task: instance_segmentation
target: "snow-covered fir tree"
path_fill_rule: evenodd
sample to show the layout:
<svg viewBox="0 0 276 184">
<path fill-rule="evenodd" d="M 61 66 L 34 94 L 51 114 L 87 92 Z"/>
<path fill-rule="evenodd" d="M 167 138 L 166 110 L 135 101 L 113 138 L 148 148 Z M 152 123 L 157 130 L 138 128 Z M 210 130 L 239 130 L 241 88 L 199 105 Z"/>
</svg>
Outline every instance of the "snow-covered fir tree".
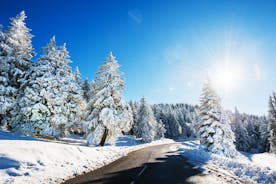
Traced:
<svg viewBox="0 0 276 184">
<path fill-rule="evenodd" d="M 157 139 L 165 137 L 166 129 L 164 124 L 161 119 L 158 123 L 157 121 L 156 130 L 156 137 Z"/>
<path fill-rule="evenodd" d="M 89 92 L 90 94 L 90 85 L 88 79 L 85 79 L 82 84 L 83 96 L 84 99 L 87 103 L 89 101 L 90 97 Z"/>
<path fill-rule="evenodd" d="M 112 144 L 117 136 L 121 134 L 130 130 L 133 122 L 131 109 L 129 105 L 123 100 L 122 96 L 122 92 L 124 88 L 124 80 L 122 77 L 122 72 L 119 70 L 120 66 L 114 57 L 111 52 L 106 60 L 100 68 L 93 83 L 91 87 L 91 97 L 89 103 L 88 101 L 86 119 L 89 123 L 87 133 L 87 141 L 89 145 L 99 145 L 103 146 L 107 142 Z"/>
<path fill-rule="evenodd" d="M 159 127 L 157 122 L 154 116 L 151 106 L 148 104 L 147 103 L 144 97 L 143 97 L 140 102 L 140 106 L 138 114 L 138 120 L 134 130 L 135 135 L 140 138 L 145 142 L 150 142 L 156 139 L 158 139 L 162 137 L 160 135 L 164 134 L 166 132 L 161 132 L 157 134 L 157 131 L 161 131 L 160 130 L 164 131 L 165 129 Z"/>
<path fill-rule="evenodd" d="M 208 151 L 219 154 L 229 157 L 234 157 L 237 153 L 234 144 L 235 138 L 230 126 L 230 121 L 226 114 L 223 112 L 220 101 L 220 97 L 216 93 L 211 84 L 211 81 L 208 79 L 204 84 L 200 101 L 200 114 L 199 112 L 200 120 L 199 131 L 200 139 L 200 143 L 205 146 Z"/>
<path fill-rule="evenodd" d="M 270 150 L 271 153 L 275 153 L 276 155 L 276 94 L 274 91 L 271 96 L 269 98 L 269 111 L 268 113 L 270 126 L 269 127 L 270 132 L 269 136 Z"/>
<path fill-rule="evenodd" d="M 247 126 L 246 119 L 243 115 L 240 114 L 237 108 L 238 107 L 235 107 L 235 111 L 233 115 L 231 126 L 232 126 L 232 130 L 234 131 L 236 140 L 235 145 L 236 143 L 236 148 L 241 151 L 250 151 L 250 146 L 248 133 L 246 127 Z"/>
<path fill-rule="evenodd" d="M 81 75 L 78 67 L 76 67 L 75 70 L 75 81 L 79 84 L 77 85 L 82 86 L 81 77 Z"/>
<path fill-rule="evenodd" d="M 31 60 L 34 55 L 31 38 L 32 39 L 33 35 L 30 33 L 30 29 L 26 27 L 25 20 L 27 17 L 24 11 L 21 12 L 15 18 L 11 18 L 10 26 L 8 28 L 6 34 L 6 41 L 7 45 L 12 48 L 12 52 L 11 53 L 8 57 L 9 57 L 9 61 L 11 66 L 10 73 L 12 77 L 10 79 L 11 85 L 17 88 L 17 89 L 20 88 L 21 82 L 21 78 L 23 77 L 24 73 L 24 72 L 28 70 L 31 64 Z"/>
<path fill-rule="evenodd" d="M 256 153 L 267 152 L 269 149 L 269 139 L 268 141 L 269 133 L 269 122 L 267 117 L 265 116 L 259 116 L 242 113 L 239 113 L 239 112 L 236 107 L 234 114 L 229 111 L 227 112 L 231 120 L 231 127 L 235 134 L 236 140 L 235 145 L 236 143 L 236 148 L 241 151 L 251 152 L 252 153 Z"/>
<path fill-rule="evenodd" d="M 166 130 L 165 137 L 171 138 L 186 137 L 196 137 L 197 129 L 196 125 L 198 121 L 198 117 L 197 108 L 198 107 L 186 104 L 154 104 L 152 107 L 155 116 L 157 121 L 162 121 L 165 126 Z"/>
<path fill-rule="evenodd" d="M 268 152 L 269 150 L 270 145 L 269 144 L 269 121 L 267 117 L 265 116 L 260 116 L 258 119 L 259 126 L 260 140 L 259 152 Z"/>
<path fill-rule="evenodd" d="M 81 121 L 77 121 L 73 123 L 72 122 L 70 128 L 68 129 L 70 133 L 80 134 L 84 134 L 85 132 L 85 126 L 83 120 L 84 120 L 84 116 L 86 111 L 87 102 L 85 98 L 84 97 L 84 92 L 82 84 L 81 74 L 79 70 L 78 66 L 75 67 L 74 77 L 74 81 L 76 84 L 78 89 L 78 94 L 81 94 L 81 100 L 79 105 L 81 113 L 79 117 L 79 120 Z"/>
<path fill-rule="evenodd" d="M 248 139 L 250 146 L 250 152 L 256 153 L 259 152 L 263 152 L 268 150 L 268 128 L 269 124 L 267 118 L 263 116 L 247 115 L 246 118 L 246 122 L 247 126 L 246 127 L 248 134 Z"/>
<path fill-rule="evenodd" d="M 31 31 L 26 25 L 25 20 L 27 17 L 24 11 L 21 11 L 15 18 L 11 18 L 10 27 L 9 25 L 8 29 L 6 33 L 7 39 L 7 44 L 14 49 L 12 54 L 15 58 L 19 64 L 23 69 L 29 65 L 29 62 L 34 55 L 31 38 L 32 39 L 33 35 L 29 32 Z"/>
<path fill-rule="evenodd" d="M 2 31 L 2 25 L 0 25 L 0 125 L 4 123 L 6 120 L 6 118 L 13 105 L 13 103 L 15 99 L 15 93 L 16 91 L 14 87 L 10 86 L 9 79 L 9 75 L 10 65 L 8 61 L 10 53 L 11 53 L 11 49 L 6 43 L 6 37 L 4 33 Z"/>
<path fill-rule="evenodd" d="M 137 136 L 137 132 L 133 132 L 136 130 L 137 130 L 138 121 L 139 117 L 138 115 L 140 106 L 139 102 L 135 101 L 130 101 L 129 104 L 131 108 L 133 116 L 133 126 L 131 130 L 131 134 L 136 134 Z"/>
<path fill-rule="evenodd" d="M 2 92 L 5 93 L 5 103 L 4 108 L 5 114 L 4 123 L 9 125 L 11 116 L 10 112 L 12 109 L 14 104 L 13 103 L 15 100 L 19 91 L 18 91 L 22 84 L 22 79 L 25 73 L 29 68 L 31 64 L 31 60 L 34 55 L 32 44 L 31 40 L 33 36 L 30 33 L 30 29 L 26 27 L 25 21 L 26 17 L 25 12 L 23 11 L 14 18 L 11 18 L 10 25 L 7 30 L 5 34 L 1 33 L 3 50 L 2 49 L 2 62 L 4 59 L 5 67 L 0 69 L 7 72 L 6 77 L 7 77 L 4 85 L 6 90 Z M 4 50 L 4 56 L 3 54 Z"/>
<path fill-rule="evenodd" d="M 58 47 L 56 44 L 55 37 L 53 37 L 48 45 L 43 49 L 44 53 L 39 59 L 37 63 L 33 65 L 25 76 L 23 84 L 20 91 L 22 91 L 17 98 L 16 105 L 13 111 L 13 115 L 11 127 L 15 130 L 28 134 L 52 136 L 58 137 L 64 134 L 66 129 L 76 122 L 80 121 L 81 111 L 80 106 L 82 98 L 82 95 L 80 87 L 77 83 L 71 69 L 68 65 L 71 61 L 65 45 Z"/>
</svg>

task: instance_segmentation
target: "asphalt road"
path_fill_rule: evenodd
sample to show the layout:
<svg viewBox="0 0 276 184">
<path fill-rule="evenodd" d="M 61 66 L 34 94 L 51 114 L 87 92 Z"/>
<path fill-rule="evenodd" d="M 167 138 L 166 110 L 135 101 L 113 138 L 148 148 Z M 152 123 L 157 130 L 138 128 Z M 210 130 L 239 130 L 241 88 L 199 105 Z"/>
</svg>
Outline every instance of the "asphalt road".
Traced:
<svg viewBox="0 0 276 184">
<path fill-rule="evenodd" d="M 64 182 L 64 184 L 89 184 L 87 183 L 96 184 L 149 184 L 158 184 L 162 183 L 167 184 L 196 183 L 206 183 L 210 184 L 219 183 L 228 183 L 221 178 L 215 174 L 204 174 L 202 170 L 188 163 L 186 159 L 180 156 L 177 152 L 178 144 L 171 144 L 161 145 L 149 147 L 135 151 L 120 159 L 110 164 L 91 172 L 81 175 L 69 180 Z"/>
</svg>

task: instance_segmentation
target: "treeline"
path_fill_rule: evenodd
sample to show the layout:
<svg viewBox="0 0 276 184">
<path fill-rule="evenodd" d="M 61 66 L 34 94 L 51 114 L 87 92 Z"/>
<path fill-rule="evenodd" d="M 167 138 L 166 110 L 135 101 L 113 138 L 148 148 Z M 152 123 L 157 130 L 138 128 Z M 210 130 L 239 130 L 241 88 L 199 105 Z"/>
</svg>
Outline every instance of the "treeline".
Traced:
<svg viewBox="0 0 276 184">
<path fill-rule="evenodd" d="M 259 116 L 251 115 L 244 113 L 240 113 L 236 108 L 235 112 L 226 111 L 230 119 L 231 130 L 232 129 L 236 137 L 235 142 L 236 147 L 239 151 L 252 152 L 268 152 L 270 144 L 269 142 L 270 136 L 270 132 L 269 121 L 266 116 Z M 184 104 L 179 103 L 177 104 L 155 104 L 151 106 L 153 110 L 155 118 L 158 122 L 163 124 L 166 130 L 165 137 L 169 138 L 176 139 L 180 137 L 185 138 L 194 138 L 198 137 L 199 117 L 199 107 L 194 105 Z M 130 104 L 132 108 L 133 112 L 137 111 L 139 107 L 139 102 L 135 102 L 131 101 Z M 138 119 L 136 114 L 134 113 L 134 119 Z"/>
<path fill-rule="evenodd" d="M 261 116 L 249 115 L 244 113 L 240 113 L 236 108 L 234 113 L 229 113 L 231 120 L 231 126 L 233 131 L 234 131 L 236 139 L 236 146 L 238 150 L 248 152 L 268 152 L 269 150 L 269 143 L 270 131 L 269 122 L 266 116 Z"/>
</svg>

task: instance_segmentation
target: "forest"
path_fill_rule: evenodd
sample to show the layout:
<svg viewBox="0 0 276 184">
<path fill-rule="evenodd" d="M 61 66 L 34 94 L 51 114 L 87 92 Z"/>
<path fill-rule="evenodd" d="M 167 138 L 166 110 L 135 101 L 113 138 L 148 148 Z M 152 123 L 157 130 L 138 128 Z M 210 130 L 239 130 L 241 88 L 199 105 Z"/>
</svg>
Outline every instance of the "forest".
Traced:
<svg viewBox="0 0 276 184">
<path fill-rule="evenodd" d="M 239 112 L 236 107 L 235 112 L 227 111 L 222 107 L 220 98 L 212 86 L 212 81 L 207 78 L 202 90 L 202 95 L 197 105 L 191 105 L 183 103 L 173 104 L 149 104 L 143 96 L 139 102 L 135 101 L 126 102 L 123 98 L 122 93 L 124 89 L 124 79 L 118 62 L 111 52 L 99 68 L 95 78 L 92 82 L 82 79 L 78 67 L 73 70 L 70 66 L 71 60 L 65 44 L 59 46 L 54 35 L 43 49 L 43 54 L 34 62 L 33 58 L 36 54 L 32 45 L 33 36 L 25 23 L 26 16 L 24 11 L 11 19 L 9 27 L 4 30 L 0 29 L 0 120 L 2 129 L 40 137 L 58 139 L 69 134 L 78 134 L 86 137 L 88 145 L 98 145 L 113 144 L 118 135 L 134 135 L 147 143 L 164 137 L 173 139 L 186 138 L 199 138 L 201 142 L 209 151 L 231 157 L 235 155 L 236 150 L 254 153 L 265 152 L 276 152 L 276 93 L 273 91 L 268 101 L 268 116 L 258 116 Z"/>
</svg>

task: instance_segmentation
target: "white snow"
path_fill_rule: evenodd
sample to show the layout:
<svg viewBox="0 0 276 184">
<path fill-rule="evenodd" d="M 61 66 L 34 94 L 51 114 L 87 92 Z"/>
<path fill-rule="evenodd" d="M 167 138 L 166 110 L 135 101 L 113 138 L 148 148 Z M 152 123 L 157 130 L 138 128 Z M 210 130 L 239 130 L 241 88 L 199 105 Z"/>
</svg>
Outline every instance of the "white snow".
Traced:
<svg viewBox="0 0 276 184">
<path fill-rule="evenodd" d="M 44 183 L 58 183 L 66 179 L 70 178 L 82 173 L 94 170 L 107 164 L 127 154 L 132 151 L 145 147 L 159 144 L 172 143 L 173 141 L 169 139 L 163 139 L 146 144 L 142 144 L 140 140 L 135 139 L 131 136 L 119 136 L 114 146 L 94 147 L 89 147 L 85 146 L 85 140 L 74 137 L 65 138 L 60 141 L 52 141 L 40 140 L 30 137 L 18 135 L 10 132 L 0 131 L 0 183 L 27 183 L 31 184 Z"/>
<path fill-rule="evenodd" d="M 85 120 L 89 123 L 88 128 L 86 132 L 87 136 L 87 140 L 90 145 L 97 145 L 103 140 L 108 143 L 113 144 L 117 136 L 122 134 L 120 132 L 126 132 L 130 131 L 133 123 L 132 113 L 130 108 L 128 104 L 123 99 L 121 94 L 122 94 L 124 87 L 124 80 L 122 77 L 122 73 L 119 68 L 121 67 L 118 62 L 112 54 L 110 53 L 105 62 L 101 65 L 96 77 L 91 87 L 91 98 L 89 101 L 87 106 Z"/>
<path fill-rule="evenodd" d="M 276 183 L 276 155 L 268 153 L 264 153 L 252 154 L 247 153 L 239 152 L 237 158 L 229 158 L 219 155 L 208 152 L 207 153 L 199 143 L 199 141 L 184 141 L 180 147 L 180 152 L 184 157 L 188 158 L 191 163 L 201 167 L 202 169 L 206 170 L 210 170 L 218 174 L 223 173 L 231 177 L 236 178 L 244 183 L 262 183 L 272 184 Z"/>
</svg>

